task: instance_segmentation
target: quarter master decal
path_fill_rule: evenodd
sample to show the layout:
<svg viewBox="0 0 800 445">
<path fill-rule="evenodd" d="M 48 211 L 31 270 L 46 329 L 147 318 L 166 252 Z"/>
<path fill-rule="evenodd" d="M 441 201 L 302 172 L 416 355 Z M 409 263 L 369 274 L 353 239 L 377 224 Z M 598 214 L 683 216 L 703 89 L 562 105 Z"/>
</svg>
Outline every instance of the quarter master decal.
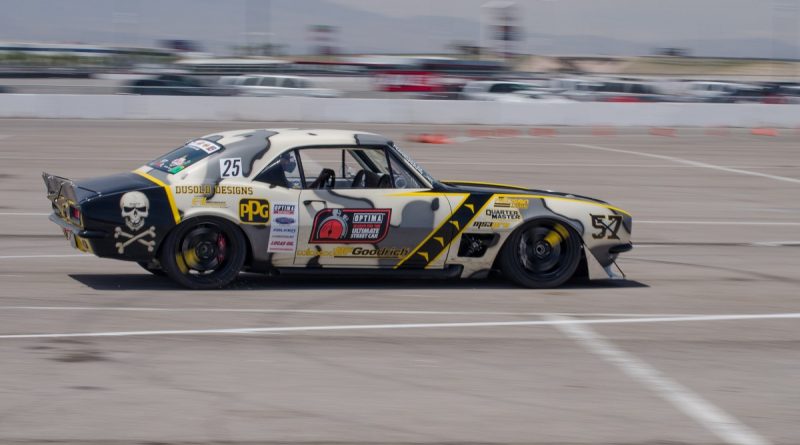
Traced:
<svg viewBox="0 0 800 445">
<path fill-rule="evenodd" d="M 391 209 L 323 209 L 316 214 L 313 224 L 309 243 L 367 243 L 372 244 L 377 243 L 384 239 L 388 233 L 391 216 Z"/>
</svg>

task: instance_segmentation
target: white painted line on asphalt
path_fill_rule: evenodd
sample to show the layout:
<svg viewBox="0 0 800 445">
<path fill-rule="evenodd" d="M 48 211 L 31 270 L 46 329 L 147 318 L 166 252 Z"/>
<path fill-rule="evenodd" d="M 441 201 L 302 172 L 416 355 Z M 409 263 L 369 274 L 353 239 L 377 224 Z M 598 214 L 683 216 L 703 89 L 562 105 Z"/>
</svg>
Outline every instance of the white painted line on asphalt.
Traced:
<svg viewBox="0 0 800 445">
<path fill-rule="evenodd" d="M 61 156 L 42 156 L 28 157 L 12 156 L 0 155 L 0 159 L 5 160 L 47 161 L 59 160 L 70 161 L 104 161 L 108 162 L 119 161 L 135 161 L 144 162 L 143 158 L 108 157 L 99 158 L 97 157 Z"/>
<path fill-rule="evenodd" d="M 800 184 L 800 179 L 793 178 L 768 174 L 747 170 L 726 167 L 717 165 L 694 161 L 676 157 L 628 150 L 618 149 L 589 144 L 567 143 L 565 145 L 596 150 L 621 153 L 653 158 L 660 159 L 691 166 L 739 174 L 759 177 L 793 183 Z"/>
<path fill-rule="evenodd" d="M 686 165 L 642 164 L 623 164 L 571 163 L 528 163 L 522 162 L 518 163 L 506 162 L 482 162 L 434 161 L 426 160 L 422 157 L 415 157 L 415 160 L 422 164 L 441 165 L 469 165 L 484 166 L 488 165 L 495 166 L 522 166 L 545 167 L 557 167 L 576 168 L 580 167 L 591 168 L 656 168 L 660 169 L 689 168 L 696 168 L 696 166 Z M 752 168 L 767 169 L 790 168 L 793 166 L 737 166 L 729 168 Z"/>
<path fill-rule="evenodd" d="M 730 225 L 753 226 L 800 226 L 800 222 L 779 222 L 757 221 L 713 221 L 691 220 L 635 220 L 635 224 L 653 224 L 676 225 Z"/>
<path fill-rule="evenodd" d="M 148 307 L 114 307 L 92 306 L 0 306 L 0 310 L 33 310 L 56 311 L 128 311 L 135 312 L 140 311 L 145 312 L 149 311 L 160 312 L 220 312 L 243 313 L 286 313 L 309 314 L 353 314 L 376 315 L 514 315 L 535 316 L 552 315 L 554 312 L 501 312 L 491 311 L 487 312 L 481 311 L 428 311 L 406 310 L 357 310 L 293 309 L 245 308 L 170 308 Z M 674 317 L 703 316 L 699 314 L 663 314 L 619 313 L 557 313 L 555 314 L 576 317 L 627 317 L 640 318 L 644 316 L 649 317 Z"/>
<path fill-rule="evenodd" d="M 140 336 L 218 334 L 249 334 L 279 332 L 345 331 L 352 330 L 381 330 L 435 328 L 491 327 L 538 326 L 566 324 L 613 324 L 636 323 L 715 321 L 782 319 L 800 319 L 800 313 L 778 313 L 776 314 L 712 315 L 672 317 L 653 317 L 602 319 L 535 320 L 529 321 L 510 321 L 435 323 L 344 325 L 265 327 L 180 330 L 128 331 L 69 333 L 29 334 L 10 334 L 0 335 L 0 339 L 66 338 L 85 337 L 117 337 Z"/>
<path fill-rule="evenodd" d="M 87 254 L 62 254 L 58 255 L 56 254 L 52 255 L 48 254 L 36 254 L 34 255 L 18 255 L 4 256 L 0 256 L 0 260 L 9 259 L 18 259 L 41 258 L 54 258 L 75 257 L 96 258 L 100 258 L 93 255 Z"/>
<path fill-rule="evenodd" d="M 15 212 L 0 212 L 0 216 L 48 216 L 51 214 L 49 213 L 35 213 Z"/>
<path fill-rule="evenodd" d="M 468 165 L 483 166 L 487 165 L 498 166 L 524 166 L 547 167 L 582 167 L 629 168 L 690 168 L 687 166 L 658 165 L 656 164 L 597 164 L 585 163 L 587 164 L 571 163 L 530 163 L 522 162 L 518 163 L 508 162 L 460 162 L 455 160 L 451 162 L 449 161 L 435 161 L 420 159 L 417 161 L 420 163 L 435 165 Z"/>
<path fill-rule="evenodd" d="M 597 355 L 617 367 L 627 375 L 652 391 L 703 426 L 726 443 L 738 445 L 769 445 L 769 441 L 742 423 L 689 389 L 668 377 L 652 366 L 633 355 L 621 349 L 586 326 L 580 326 L 579 320 L 554 315 L 546 318 L 554 322 L 554 326 L 568 337 L 573 339 L 589 351 Z"/>
<path fill-rule="evenodd" d="M 765 241 L 763 242 L 754 242 L 750 244 L 756 246 L 773 247 L 796 246 L 800 246 L 800 241 Z"/>
</svg>

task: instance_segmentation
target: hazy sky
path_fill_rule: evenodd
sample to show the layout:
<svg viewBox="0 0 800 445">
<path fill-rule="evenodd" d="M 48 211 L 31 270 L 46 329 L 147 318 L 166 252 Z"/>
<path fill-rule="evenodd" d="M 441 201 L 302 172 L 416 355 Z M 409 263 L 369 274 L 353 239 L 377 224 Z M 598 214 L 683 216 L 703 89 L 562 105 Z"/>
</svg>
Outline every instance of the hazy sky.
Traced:
<svg viewBox="0 0 800 445">
<path fill-rule="evenodd" d="M 330 24 L 338 27 L 336 42 L 343 50 L 355 52 L 442 52 L 453 40 L 478 44 L 481 26 L 488 16 L 487 0 L 0 0 L 0 41 L 52 41 L 152 45 L 158 39 L 183 38 L 201 41 L 213 52 L 225 52 L 233 45 L 268 39 L 285 45 L 293 53 L 307 52 L 310 46 L 308 26 L 314 24 Z M 686 47 L 698 55 L 798 57 L 800 40 L 800 0 L 517 0 L 518 16 L 524 38 L 519 44 L 520 51 L 532 53 L 607 54 L 641 54 L 660 46 Z"/>
</svg>

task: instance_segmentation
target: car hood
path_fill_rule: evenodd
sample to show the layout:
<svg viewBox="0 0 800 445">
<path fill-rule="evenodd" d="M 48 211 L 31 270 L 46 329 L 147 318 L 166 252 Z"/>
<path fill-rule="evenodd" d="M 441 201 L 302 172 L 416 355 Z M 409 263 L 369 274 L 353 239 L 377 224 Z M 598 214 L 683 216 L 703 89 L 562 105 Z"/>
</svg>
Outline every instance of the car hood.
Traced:
<svg viewBox="0 0 800 445">
<path fill-rule="evenodd" d="M 512 185 L 481 182 L 450 180 L 439 182 L 447 192 L 487 193 L 498 194 L 513 194 L 539 196 L 546 196 L 576 199 L 605 204 L 609 203 L 595 198 L 575 194 L 535 189 Z"/>
</svg>

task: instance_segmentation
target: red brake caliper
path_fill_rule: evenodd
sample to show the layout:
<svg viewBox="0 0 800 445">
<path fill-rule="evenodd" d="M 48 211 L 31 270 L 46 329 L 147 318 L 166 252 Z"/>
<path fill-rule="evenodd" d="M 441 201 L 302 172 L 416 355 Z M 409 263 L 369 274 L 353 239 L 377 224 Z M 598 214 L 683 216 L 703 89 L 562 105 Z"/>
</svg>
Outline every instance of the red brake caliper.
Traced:
<svg viewBox="0 0 800 445">
<path fill-rule="evenodd" d="M 218 237 L 217 242 L 218 252 L 217 259 L 220 264 L 224 261 L 226 254 L 226 242 L 227 244 L 225 237 L 221 234 L 219 234 Z"/>
</svg>

